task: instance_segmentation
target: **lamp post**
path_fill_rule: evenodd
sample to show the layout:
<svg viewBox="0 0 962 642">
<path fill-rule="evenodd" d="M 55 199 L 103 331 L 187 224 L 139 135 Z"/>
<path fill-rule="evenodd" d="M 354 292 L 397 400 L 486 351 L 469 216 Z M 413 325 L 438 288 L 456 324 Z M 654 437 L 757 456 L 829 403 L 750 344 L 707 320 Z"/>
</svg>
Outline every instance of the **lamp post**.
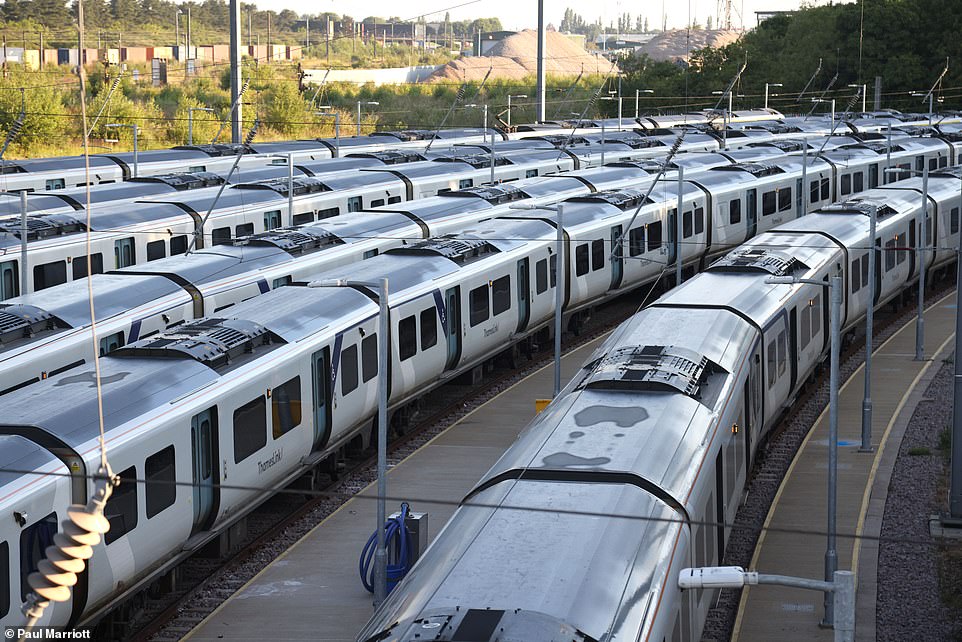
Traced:
<svg viewBox="0 0 962 642">
<path fill-rule="evenodd" d="M 529 97 L 526 95 L 515 95 L 507 94 L 507 123 L 508 127 L 511 127 L 512 109 L 512 98 L 520 98 L 525 99 Z"/>
<path fill-rule="evenodd" d="M 361 111 L 362 105 L 374 106 L 378 106 L 380 102 L 374 101 L 357 101 L 357 111 L 356 134 L 357 136 L 361 136 L 361 117 L 362 113 Z"/>
<path fill-rule="evenodd" d="M 133 177 L 138 177 L 138 131 L 139 129 L 137 124 L 123 124 L 113 123 L 105 125 L 106 128 L 116 129 L 117 128 L 128 128 L 132 129 L 133 134 Z"/>
<path fill-rule="evenodd" d="M 831 119 L 834 126 L 836 115 L 836 99 L 829 99 L 813 98 L 812 101 L 814 103 L 831 103 Z"/>
<path fill-rule="evenodd" d="M 211 108 L 201 107 L 188 107 L 188 145 L 193 145 L 193 112 L 198 111 L 212 113 L 215 111 Z"/>
<path fill-rule="evenodd" d="M 487 104 L 480 104 L 473 103 L 469 104 L 465 104 L 464 107 L 467 108 L 479 108 L 483 110 L 483 129 L 485 133 L 487 130 L 487 123 L 488 111 Z"/>
<path fill-rule="evenodd" d="M 648 89 L 636 89 L 635 96 L 635 117 L 636 119 L 640 117 L 640 93 L 650 94 L 654 94 L 654 90 Z"/>
<path fill-rule="evenodd" d="M 876 229 L 878 213 L 878 207 L 876 204 L 869 215 L 870 223 L 868 265 L 869 279 L 866 312 L 866 333 L 864 375 L 864 388 L 861 423 L 861 444 L 858 452 L 872 452 L 872 424 L 873 406 L 871 396 L 872 364 L 872 357 L 874 342 L 873 336 L 875 293 L 876 254 Z"/>
<path fill-rule="evenodd" d="M 867 88 L 867 84 L 850 84 L 846 87 L 860 89 L 862 100 L 862 111 L 863 113 L 867 111 L 867 94 L 866 96 Z"/>
<path fill-rule="evenodd" d="M 387 452 L 388 395 L 389 323 L 388 278 L 381 278 L 376 281 L 360 281 L 340 279 L 313 281 L 307 287 L 363 287 L 378 291 L 379 307 L 379 332 L 378 343 L 379 349 L 378 386 L 377 469 L 377 519 L 376 528 L 377 538 L 374 558 L 375 562 L 374 597 L 375 606 L 379 606 L 385 600 L 387 592 L 387 560 L 385 534 L 387 481 L 386 483 Z"/>
<path fill-rule="evenodd" d="M 339 112 L 333 110 L 332 106 L 328 105 L 321 105 L 320 109 L 329 111 L 315 111 L 314 114 L 318 116 L 333 117 L 334 119 L 335 133 L 335 157 L 340 157 L 340 141 L 339 137 L 340 125 L 340 116 Z"/>
<path fill-rule="evenodd" d="M 769 98 L 770 94 L 769 91 L 771 87 L 783 87 L 783 83 L 769 83 L 765 82 L 764 103 L 764 108 L 768 110 L 769 104 Z"/>
<path fill-rule="evenodd" d="M 827 540 L 824 561 L 826 582 L 831 582 L 837 569 L 836 523 L 838 425 L 839 363 L 840 341 L 840 325 L 842 294 L 842 280 L 840 276 L 831 276 L 829 283 L 819 280 L 784 276 L 767 278 L 765 282 L 771 284 L 809 284 L 829 288 L 831 302 L 830 325 L 831 340 L 830 359 L 829 443 L 827 521 Z M 830 591 L 825 591 L 824 606 L 825 613 L 823 624 L 827 626 L 834 626 L 834 603 Z"/>
<path fill-rule="evenodd" d="M 914 170 L 905 170 L 897 168 L 886 169 L 887 174 L 898 172 L 907 172 L 911 174 L 920 174 L 922 178 L 922 214 L 919 232 L 920 237 L 916 250 L 919 267 L 919 279 L 916 326 L 916 346 L 915 361 L 924 361 L 924 300 L 925 278 L 925 254 L 928 249 L 927 245 L 928 233 L 928 181 L 929 171 L 927 160 L 922 171 Z"/>
</svg>

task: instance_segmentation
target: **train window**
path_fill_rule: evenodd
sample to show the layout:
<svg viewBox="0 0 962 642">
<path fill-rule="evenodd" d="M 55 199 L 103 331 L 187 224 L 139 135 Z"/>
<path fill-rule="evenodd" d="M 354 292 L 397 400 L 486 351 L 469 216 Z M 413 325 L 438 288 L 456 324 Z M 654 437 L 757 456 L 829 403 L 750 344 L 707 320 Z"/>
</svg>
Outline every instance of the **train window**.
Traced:
<svg viewBox="0 0 962 642">
<path fill-rule="evenodd" d="M 373 207 L 379 207 L 384 205 L 385 204 L 384 199 L 376 199 L 371 201 L 370 206 Z"/>
<path fill-rule="evenodd" d="M 260 395 L 259 397 L 245 404 L 233 412 L 233 420 L 234 462 L 239 463 L 266 445 L 267 441 L 266 401 L 264 396 Z"/>
<path fill-rule="evenodd" d="M 254 235 L 254 225 L 251 221 L 250 223 L 246 223 L 235 226 L 235 237 L 238 238 L 246 236 Z M 267 221 L 267 214 L 265 214 L 265 229 L 271 229 L 266 227 Z"/>
<path fill-rule="evenodd" d="M 731 225 L 739 224 L 741 220 L 741 200 L 734 200 L 729 203 L 729 220 Z"/>
<path fill-rule="evenodd" d="M 662 221 L 657 221 L 646 226 L 647 234 L 647 248 L 649 252 L 660 249 L 662 245 Z"/>
<path fill-rule="evenodd" d="M 868 167 L 868 175 L 869 189 L 873 188 L 878 187 L 879 181 L 879 166 L 875 164 Z"/>
<path fill-rule="evenodd" d="M 605 254 L 604 239 L 593 240 L 591 244 L 591 257 L 592 271 L 595 271 L 603 269 L 605 265 Z"/>
<path fill-rule="evenodd" d="M 861 273 L 860 268 L 861 258 L 857 258 L 852 261 L 851 274 L 851 290 L 853 294 L 861 288 L 861 282 L 860 277 Z"/>
<path fill-rule="evenodd" d="M 768 343 L 766 353 L 766 363 L 768 383 L 769 389 L 774 385 L 776 377 L 776 352 L 775 341 L 774 339 Z"/>
<path fill-rule="evenodd" d="M 336 207 L 318 210 L 317 211 L 317 220 L 319 220 L 339 215 L 339 208 Z"/>
<path fill-rule="evenodd" d="M 188 246 L 188 239 L 187 235 L 180 235 L 171 237 L 170 242 L 170 256 L 185 254 Z"/>
<path fill-rule="evenodd" d="M 778 333 L 777 342 L 778 375 L 781 376 L 785 373 L 787 362 L 787 338 L 785 330 Z"/>
<path fill-rule="evenodd" d="M 694 211 L 694 231 L 696 235 L 704 232 L 705 223 L 704 218 L 704 209 L 701 207 L 697 207 Z"/>
<path fill-rule="evenodd" d="M 703 523 L 697 527 L 697 532 L 695 538 L 695 563 L 696 567 L 704 567 L 707 562 L 706 554 L 707 550 L 707 536 L 708 526 Z M 710 518 L 707 513 L 704 517 L 706 521 Z"/>
<path fill-rule="evenodd" d="M 543 294 L 548 288 L 548 276 L 547 259 L 542 259 L 536 262 L 536 294 Z"/>
<path fill-rule="evenodd" d="M 638 228 L 634 228 L 629 231 L 629 256 L 633 257 L 642 254 L 645 250 L 645 227 L 640 227 Z"/>
<path fill-rule="evenodd" d="M 903 232 L 896 237 L 896 243 L 897 247 L 906 248 L 906 233 Z M 902 250 L 897 252 L 897 264 L 902 264 L 907 258 L 908 250 Z"/>
<path fill-rule="evenodd" d="M 686 211 L 683 213 L 683 217 L 682 234 L 683 238 L 688 238 L 692 236 L 693 232 L 693 223 L 692 216 L 693 216 L 691 211 Z"/>
<path fill-rule="evenodd" d="M 5 300 L 19 295 L 19 275 L 18 262 L 14 260 L 0 263 L 0 300 Z"/>
<path fill-rule="evenodd" d="M 812 305 L 810 306 L 811 320 L 811 336 L 814 337 L 820 333 L 822 316 L 820 295 L 815 295 L 812 300 Z"/>
<path fill-rule="evenodd" d="M 959 232 L 960 213 L 960 209 L 957 207 L 951 209 L 950 216 L 950 234 L 955 234 Z"/>
<path fill-rule="evenodd" d="M 861 171 L 853 173 L 853 192 L 860 192 L 864 190 L 864 175 Z"/>
<path fill-rule="evenodd" d="M 817 179 L 810 182 L 810 200 L 812 203 L 820 201 L 819 190 L 819 180 Z"/>
<path fill-rule="evenodd" d="M 145 463 L 145 496 L 146 518 L 151 518 L 172 505 L 176 498 L 175 471 L 175 447 L 171 445 L 146 458 Z"/>
<path fill-rule="evenodd" d="M 276 439 L 299 425 L 302 419 L 301 402 L 301 378 L 297 376 L 272 389 L 271 395 L 272 403 L 272 436 Z"/>
<path fill-rule="evenodd" d="M 539 176 L 538 175 L 538 170 L 536 169 L 530 169 L 526 170 L 525 178 L 530 178 Z"/>
<path fill-rule="evenodd" d="M 775 213 L 777 208 L 777 204 L 776 191 L 764 192 L 762 198 L 762 213 L 764 217 Z"/>
<path fill-rule="evenodd" d="M 264 230 L 271 230 L 281 226 L 281 210 L 273 210 L 264 213 Z"/>
<path fill-rule="evenodd" d="M 841 176 L 840 185 L 840 191 L 841 195 L 849 195 L 852 191 L 852 182 L 850 174 L 845 174 Z"/>
<path fill-rule="evenodd" d="M 34 284 L 34 290 L 37 291 L 67 282 L 66 273 L 66 261 L 55 261 L 53 262 L 35 266 L 33 270 Z"/>
<path fill-rule="evenodd" d="M 104 515 L 110 523 L 110 529 L 104 536 L 105 544 L 109 545 L 137 527 L 138 517 L 137 494 L 137 477 L 135 467 L 131 466 L 119 474 L 120 484 L 114 488 L 110 497 L 107 501 L 104 508 Z"/>
<path fill-rule="evenodd" d="M 123 331 L 120 331 L 99 339 L 99 353 L 101 357 L 124 345 L 124 335 Z"/>
<path fill-rule="evenodd" d="M 212 230 L 212 245 L 226 244 L 230 244 L 231 238 L 231 232 L 229 227 L 218 228 Z"/>
<path fill-rule="evenodd" d="M 792 188 L 789 187 L 778 189 L 778 210 L 782 212 L 791 210 L 792 202 Z"/>
<path fill-rule="evenodd" d="M 272 280 L 272 289 L 275 289 L 289 285 L 293 282 L 292 276 L 284 276 Z"/>
<path fill-rule="evenodd" d="M 575 253 L 576 275 L 581 276 L 588 273 L 589 269 L 589 251 L 588 244 L 582 244 L 576 247 Z"/>
<path fill-rule="evenodd" d="M 73 277 L 74 280 L 87 276 L 87 264 L 86 255 L 75 257 L 71 261 Z M 102 253 L 91 254 L 91 266 L 94 274 L 99 274 L 103 273 L 103 257 Z"/>
<path fill-rule="evenodd" d="M 920 172 L 924 170 L 925 160 L 923 156 L 917 156 L 915 160 L 915 169 Z M 905 168 L 908 169 L 908 167 Z"/>
<path fill-rule="evenodd" d="M 65 179 L 61 178 L 55 179 L 49 179 L 45 181 L 45 190 L 50 190 L 65 189 Z"/>
<path fill-rule="evenodd" d="M 199 166 L 190 166 L 188 169 L 189 172 L 202 172 L 206 171 L 206 166 L 202 165 L 197 165 Z"/>
<path fill-rule="evenodd" d="M 461 179 L 459 182 L 459 189 L 465 189 L 473 187 L 473 179 Z"/>
<path fill-rule="evenodd" d="M 830 199 L 830 182 L 828 178 L 822 178 L 821 181 L 821 200 L 826 201 Z"/>
<path fill-rule="evenodd" d="M 388 198 L 388 204 L 392 204 L 400 202 L 402 200 L 400 196 L 392 196 Z"/>
<path fill-rule="evenodd" d="M 505 276 L 493 281 L 492 288 L 492 315 L 496 316 L 510 309 L 511 305 L 510 276 Z M 597 240 L 596 243 L 601 243 Z"/>
<path fill-rule="evenodd" d="M 471 290 L 469 297 L 470 326 L 473 327 L 485 321 L 489 318 L 489 303 L 488 286 L 485 285 Z"/>
<path fill-rule="evenodd" d="M 378 374 L 378 367 L 377 333 L 374 333 L 362 339 L 361 346 L 362 381 L 366 383 Z"/>
<path fill-rule="evenodd" d="M 115 241 L 115 266 L 117 269 L 133 265 L 137 262 L 136 259 L 135 244 L 133 236 Z"/>
<path fill-rule="evenodd" d="M 58 521 L 56 513 L 52 512 L 38 521 L 22 530 L 20 537 L 20 572 L 21 600 L 25 600 L 30 588 L 26 580 L 29 574 L 36 571 L 38 562 L 45 557 L 45 548 L 53 544 L 53 537 L 58 531 Z"/>
<path fill-rule="evenodd" d="M 929 171 L 934 170 L 938 168 L 938 159 L 936 158 L 932 158 L 930 159 L 929 160 Z"/>
<path fill-rule="evenodd" d="M 159 241 L 147 242 L 147 262 L 151 261 L 166 258 L 166 248 L 164 240 L 157 240 Z"/>
<path fill-rule="evenodd" d="M 804 350 L 810 342 L 811 336 L 811 316 L 810 307 L 804 307 L 801 312 L 800 317 L 800 330 L 799 328 L 800 349 Z"/>
<path fill-rule="evenodd" d="M 938 159 L 940 160 L 939 161 L 938 166 L 941 168 L 947 167 L 948 163 L 948 161 L 947 157 L 943 156 Z"/>
<path fill-rule="evenodd" d="M 555 289 L 557 282 L 557 270 L 558 260 L 557 255 L 552 255 L 549 259 L 549 265 L 550 287 Z"/>
<path fill-rule="evenodd" d="M 9 613 L 10 599 L 10 593 L 9 550 L 8 542 L 4 541 L 0 543 L 0 617 L 4 617 Z"/>
<path fill-rule="evenodd" d="M 420 324 L 420 347 L 422 351 L 431 348 L 437 344 L 437 319 L 436 312 L 434 307 L 430 307 L 421 311 L 419 320 Z"/>
<path fill-rule="evenodd" d="M 398 328 L 398 355 L 400 361 L 404 361 L 414 356 L 417 351 L 417 336 L 416 317 L 412 315 L 400 320 Z"/>
<path fill-rule="evenodd" d="M 358 384 L 358 351 L 357 344 L 353 344 L 341 351 L 340 360 L 341 392 L 342 396 L 345 396 L 357 388 Z"/>
<path fill-rule="evenodd" d="M 869 272 L 869 264 L 868 255 L 866 254 L 863 258 L 861 262 L 861 282 L 864 286 L 868 284 Z"/>
<path fill-rule="evenodd" d="M 292 221 L 294 225 L 300 225 L 308 223 L 313 222 L 314 218 L 314 212 L 306 212 L 304 213 L 296 214 L 292 217 Z"/>
<path fill-rule="evenodd" d="M 362 196 L 356 196 L 354 197 L 349 197 L 347 203 L 347 209 L 348 213 L 359 211 L 363 208 Z"/>
</svg>

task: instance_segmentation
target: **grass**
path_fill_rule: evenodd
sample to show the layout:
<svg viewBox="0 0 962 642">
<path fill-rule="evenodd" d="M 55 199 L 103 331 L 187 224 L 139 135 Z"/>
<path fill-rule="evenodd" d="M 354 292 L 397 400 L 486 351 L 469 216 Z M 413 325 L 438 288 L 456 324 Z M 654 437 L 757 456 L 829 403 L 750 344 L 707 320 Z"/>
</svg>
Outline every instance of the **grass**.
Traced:
<svg viewBox="0 0 962 642">
<path fill-rule="evenodd" d="M 929 456 L 932 454 L 928 447 L 913 447 L 908 450 L 908 455 L 913 456 Z"/>
</svg>

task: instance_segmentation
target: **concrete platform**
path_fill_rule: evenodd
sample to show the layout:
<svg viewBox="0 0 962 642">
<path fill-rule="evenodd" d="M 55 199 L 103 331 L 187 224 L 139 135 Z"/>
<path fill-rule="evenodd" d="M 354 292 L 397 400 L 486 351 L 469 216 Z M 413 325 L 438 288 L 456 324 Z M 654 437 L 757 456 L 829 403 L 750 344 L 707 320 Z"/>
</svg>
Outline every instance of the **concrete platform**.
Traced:
<svg viewBox="0 0 962 642">
<path fill-rule="evenodd" d="M 889 481 L 904 431 L 925 390 L 954 344 L 955 292 L 927 309 L 925 315 L 926 361 L 915 361 L 915 324 L 912 320 L 873 352 L 873 453 L 859 453 L 864 375 L 864 366 L 845 382 L 840 391 L 837 512 L 837 549 L 839 570 L 857 570 L 856 640 L 876 640 L 877 539 L 854 539 L 851 535 L 879 536 Z M 764 525 L 774 530 L 762 531 L 750 568 L 762 572 L 823 579 L 826 536 L 795 533 L 789 531 L 826 531 L 828 435 L 828 412 L 826 408 L 803 443 L 777 493 Z M 744 588 L 732 641 L 778 640 L 784 642 L 834 639 L 832 630 L 818 627 L 823 615 L 822 593 L 774 586 Z"/>
<path fill-rule="evenodd" d="M 373 613 L 372 596 L 362 587 L 358 573 L 358 558 L 362 547 L 375 528 L 376 510 L 373 484 L 361 492 L 364 497 L 351 499 L 263 570 L 184 638 L 197 642 L 224 640 L 284 640 L 351 641 Z M 535 414 L 535 399 L 551 397 L 554 366 L 548 365 L 477 408 L 389 471 L 388 496 L 409 498 L 412 510 L 429 513 L 429 534 L 432 540 L 453 513 L 457 503 L 498 459 Z M 562 365 L 563 381 L 570 380 L 602 338 L 566 355 Z M 398 510 L 400 501 L 388 502 L 388 513 Z M 440 505 L 424 499 L 446 502 Z"/>
</svg>

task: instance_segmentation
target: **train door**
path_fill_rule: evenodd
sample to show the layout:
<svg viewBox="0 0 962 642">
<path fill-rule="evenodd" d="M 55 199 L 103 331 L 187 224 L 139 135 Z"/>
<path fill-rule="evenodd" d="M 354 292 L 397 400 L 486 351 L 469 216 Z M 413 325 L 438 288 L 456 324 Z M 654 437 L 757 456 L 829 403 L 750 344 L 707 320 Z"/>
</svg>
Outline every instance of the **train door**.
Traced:
<svg viewBox="0 0 962 642">
<path fill-rule="evenodd" d="M 217 464 L 216 436 L 217 432 L 217 412 L 215 406 L 193 416 L 191 420 L 191 429 L 193 512 L 193 522 L 192 533 L 206 529 L 211 523 L 215 513 L 216 498 L 215 479 Z"/>
<path fill-rule="evenodd" d="M 875 266 L 875 273 L 873 277 L 875 280 L 875 287 L 874 294 L 875 296 L 874 303 L 877 304 L 881 297 L 882 293 L 882 266 L 881 262 L 882 258 L 880 252 L 876 251 Z M 876 239 L 876 248 L 881 248 L 881 239 Z"/>
<path fill-rule="evenodd" d="M 755 236 L 757 232 L 757 189 L 751 189 L 747 191 L 746 206 L 747 232 L 747 238 L 751 238 Z"/>
<path fill-rule="evenodd" d="M 610 289 L 614 290 L 620 287 L 623 277 L 622 235 L 622 226 L 611 227 L 611 276 Z"/>
<path fill-rule="evenodd" d="M 916 223 L 913 219 L 909 224 L 909 247 L 914 248 L 918 248 L 916 230 Z M 909 252 L 909 276 L 915 275 L 916 252 Z"/>
<path fill-rule="evenodd" d="M 668 211 L 667 224 L 667 230 L 666 234 L 668 241 L 668 250 L 667 265 L 673 266 L 678 256 L 679 243 L 680 239 L 677 238 L 677 209 L 672 209 Z"/>
<path fill-rule="evenodd" d="M 801 179 L 796 179 L 795 189 L 795 193 L 797 217 L 803 216 L 806 214 L 805 207 L 803 203 L 804 194 L 803 187 L 803 183 Z"/>
<path fill-rule="evenodd" d="M 790 311 L 790 315 L 789 348 L 790 390 L 794 390 L 797 382 L 798 353 L 797 320 L 797 307 L 793 307 Z"/>
<path fill-rule="evenodd" d="M 327 444 L 331 434 L 331 372 L 330 349 L 326 347 L 312 354 L 312 366 L 314 413 L 314 450 L 322 450 Z"/>
<path fill-rule="evenodd" d="M 518 323 L 516 331 L 520 333 L 526 328 L 530 317 L 530 305 L 529 258 L 524 258 L 518 261 L 517 268 L 517 289 L 518 311 Z"/>
<path fill-rule="evenodd" d="M 18 273 L 16 261 L 7 261 L 0 263 L 0 301 L 18 296 Z"/>
<path fill-rule="evenodd" d="M 445 298 L 447 313 L 447 326 L 445 329 L 447 344 L 447 362 L 445 368 L 446 370 L 454 368 L 460 360 L 461 354 L 461 335 L 460 331 L 461 323 L 460 307 L 461 309 L 460 285 L 446 290 Z"/>
</svg>

